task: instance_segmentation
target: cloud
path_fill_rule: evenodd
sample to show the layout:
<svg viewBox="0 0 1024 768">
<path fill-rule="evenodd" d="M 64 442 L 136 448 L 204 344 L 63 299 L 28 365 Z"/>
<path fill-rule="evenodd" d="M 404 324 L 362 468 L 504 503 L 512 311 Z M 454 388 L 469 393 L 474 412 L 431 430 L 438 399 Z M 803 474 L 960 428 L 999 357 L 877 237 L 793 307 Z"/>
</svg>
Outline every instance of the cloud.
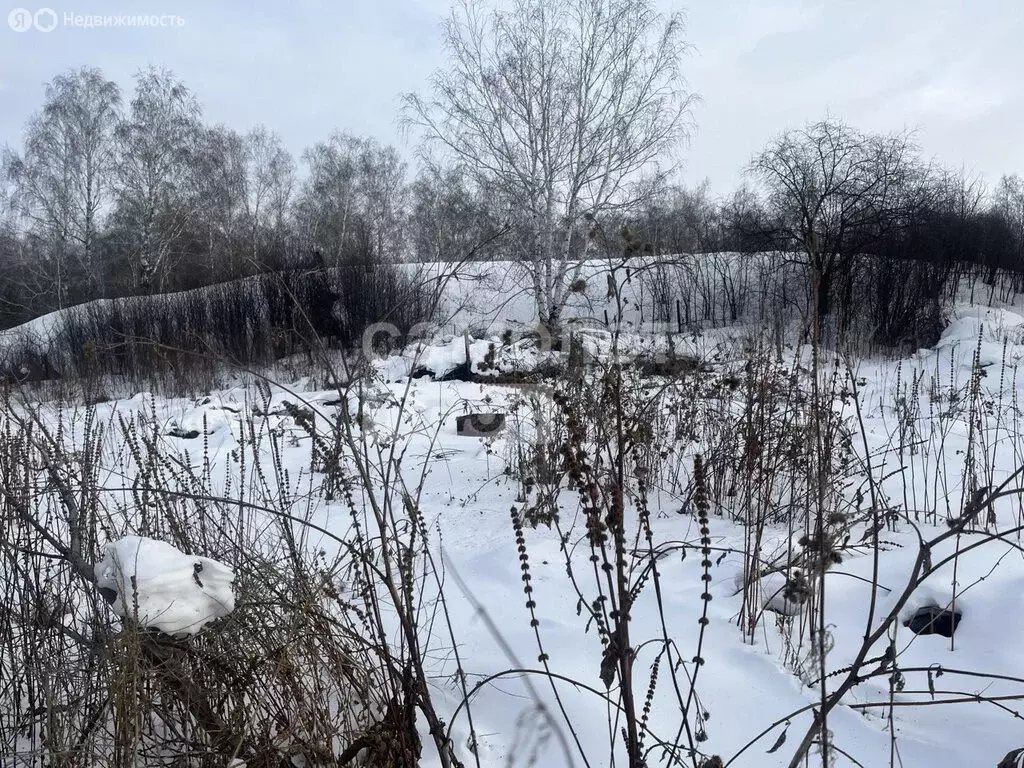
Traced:
<svg viewBox="0 0 1024 768">
<path fill-rule="evenodd" d="M 993 179 L 1003 172 L 1024 172 L 1024 91 L 1018 79 L 1024 70 L 1024 5 L 1016 0 L 975 0 L 972 4 L 935 3 L 930 0 L 715 0 L 694 1 L 686 13 L 688 36 L 696 50 L 683 65 L 689 86 L 704 98 L 694 115 L 698 131 L 682 155 L 690 183 L 710 176 L 716 190 L 726 192 L 741 181 L 741 171 L 751 155 L 780 130 L 832 114 L 866 130 L 885 131 L 920 126 L 924 152 L 949 163 L 977 168 Z M 200 97 L 207 119 L 245 130 L 261 122 L 280 133 L 295 154 L 338 129 L 371 135 L 384 142 L 401 142 L 396 124 L 399 93 L 426 89 L 431 71 L 444 64 L 439 23 L 449 7 L 449 0 L 351 0 L 326 5 L 306 0 L 213 3 L 201 0 L 76 0 L 73 8 L 50 3 L 59 14 L 173 13 L 184 18 L 185 26 L 166 29 L 57 29 L 50 33 L 0 31 L 0 141 L 18 145 L 25 119 L 41 105 L 44 84 L 65 69 L 86 64 L 98 66 L 130 93 L 132 73 L 151 62 L 171 67 Z M 665 11 L 677 9 L 676 0 L 656 0 Z"/>
<path fill-rule="evenodd" d="M 832 0 L 814 5 L 790 0 L 771 0 L 758 4 L 725 0 L 719 3 L 695 5 L 690 29 L 703 56 L 688 66 L 690 84 L 705 97 L 697 118 L 700 129 L 688 154 L 689 181 L 695 182 L 710 175 L 716 190 L 725 191 L 741 181 L 740 168 L 773 134 L 831 114 L 865 130 L 885 132 L 920 126 L 924 153 L 955 166 L 973 167 L 992 179 L 1005 172 L 1024 172 L 1024 142 L 1019 141 L 1024 120 L 1024 93 L 1019 74 L 1024 71 L 1024 6 L 1013 0 L 980 0 L 971 4 L 938 4 L 916 0 L 892 3 L 881 0 Z M 984 144 L 964 135 L 958 126 L 977 128 L 986 120 Z"/>
</svg>

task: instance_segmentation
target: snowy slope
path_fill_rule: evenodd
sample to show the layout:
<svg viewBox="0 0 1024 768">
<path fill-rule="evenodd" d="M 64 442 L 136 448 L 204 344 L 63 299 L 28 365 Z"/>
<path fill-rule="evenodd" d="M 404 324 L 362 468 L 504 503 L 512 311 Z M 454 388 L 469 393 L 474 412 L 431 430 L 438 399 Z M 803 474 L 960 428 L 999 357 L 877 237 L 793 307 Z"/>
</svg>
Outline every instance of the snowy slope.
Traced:
<svg viewBox="0 0 1024 768">
<path fill-rule="evenodd" d="M 513 387 L 406 379 L 415 364 L 459 361 L 462 339 L 425 349 L 416 358 L 383 360 L 358 412 L 360 435 L 376 450 L 398 445 L 404 452 L 402 472 L 413 484 L 427 471 L 421 507 L 433 550 L 444 558 L 450 619 L 470 686 L 480 684 L 471 701 L 480 765 L 582 765 L 573 743 L 577 740 L 596 756 L 621 742 L 600 676 L 601 647 L 568 577 L 559 534 L 544 527 L 525 531 L 541 645 L 527 609 L 510 509 L 517 504 L 518 485 L 503 474 L 516 439 L 510 432 L 488 441 L 456 435 L 455 416 L 475 410 L 503 410 L 522 393 Z M 917 541 L 944 531 L 943 519 L 964 507 L 963 467 L 972 445 L 986 447 L 978 469 L 990 485 L 1003 481 L 1024 459 L 1018 402 L 1024 386 L 1015 366 L 1024 354 L 1024 315 L 1008 308 L 961 307 L 936 347 L 900 361 L 865 361 L 857 365 L 865 440 L 853 442 L 861 463 L 869 457 L 882 494 L 909 517 L 884 534 L 877 564 L 868 547 L 852 550 L 827 576 L 828 671 L 841 670 L 853 661 L 868 627 L 893 606 L 917 555 Z M 1024 649 L 1016 644 L 1024 628 L 1024 565 L 1017 531 L 1023 510 L 1012 496 L 994 505 L 995 529 L 1014 533 L 971 550 L 983 534 L 964 534 L 931 553 L 934 561 L 962 552 L 916 592 L 909 606 L 956 603 L 964 618 L 954 642 L 939 636 L 915 636 L 902 626 L 871 651 L 878 656 L 892 640 L 905 683 L 890 701 L 889 675 L 874 677 L 856 687 L 830 719 L 839 765 L 888 766 L 894 750 L 901 766 L 994 766 L 1007 751 L 1024 745 L 1024 733 L 1013 697 L 1023 696 Z M 752 641 L 739 631 L 744 596 L 736 590 L 748 533 L 725 514 L 711 517 L 713 553 L 707 630 L 701 642 L 699 618 L 704 607 L 698 524 L 692 514 L 680 514 L 681 498 L 666 492 L 652 497 L 654 545 L 667 553 L 657 562 L 664 590 L 663 613 L 648 599 L 635 605 L 632 632 L 640 681 L 646 681 L 658 639 L 667 631 L 691 675 L 698 647 L 702 658 L 695 706 L 703 713 L 701 749 L 739 768 L 785 767 L 809 722 L 817 694 L 806 647 L 794 649 L 784 619 L 765 618 Z M 200 441 L 209 453 L 213 477 L 242 472 L 236 455 L 248 445 L 268 456 L 267 434 L 284 434 L 281 460 L 291 479 L 313 476 L 312 447 L 286 404 L 309 407 L 316 424 L 326 429 L 342 409 L 337 392 L 311 391 L 301 382 L 262 393 L 243 388 L 213 393 L 203 402 L 140 396 L 97 406 L 98 420 L 113 423 L 118 415 L 155 425 L 165 452 L 195 460 Z M 456 688 L 448 682 L 457 669 L 449 640 L 440 632 L 424 638 L 434 689 L 463 760 L 472 763 L 469 725 Z M 653 733 L 670 742 L 682 723 L 675 695 L 665 683 L 655 693 L 649 724 Z M 313 500 L 308 522 L 339 536 L 348 535 L 347 518 L 339 501 Z M 569 545 L 578 546 L 585 533 L 567 493 L 562 516 Z M 726 349 L 739 358 L 738 342 L 710 333 L 690 340 L 695 350 Z M 791 542 L 788 529 L 769 527 L 761 552 L 783 551 Z M 305 546 L 337 554 L 338 542 L 309 528 Z M 978 423 L 972 423 L 964 403 L 973 396 L 979 400 Z M 534 676 L 545 653 L 556 679 Z M 986 371 L 972 395 L 974 360 Z M 544 718 L 551 712 L 572 757 Z M 869 589 L 876 567 L 880 594 L 873 605 Z M 186 631 L 187 618 L 174 616 L 167 628 Z M 767 752 L 788 725 L 786 745 Z M 762 599 L 769 601 L 778 588 L 768 579 Z M 581 573 L 582 590 L 593 596 L 593 584 Z M 195 440 L 174 436 L 191 430 L 202 435 Z M 1002 707 L 979 698 L 1006 697 Z M 850 405 L 842 412 L 852 423 L 857 417 Z"/>
</svg>

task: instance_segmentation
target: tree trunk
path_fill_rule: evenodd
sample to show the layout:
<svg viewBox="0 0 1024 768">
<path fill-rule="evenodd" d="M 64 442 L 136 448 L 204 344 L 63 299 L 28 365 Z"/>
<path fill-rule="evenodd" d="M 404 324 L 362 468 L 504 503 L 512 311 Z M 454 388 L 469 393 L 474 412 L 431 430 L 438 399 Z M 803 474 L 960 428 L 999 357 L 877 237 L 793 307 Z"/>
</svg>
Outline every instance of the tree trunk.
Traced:
<svg viewBox="0 0 1024 768">
<path fill-rule="evenodd" d="M 827 319 L 831 311 L 833 280 L 830 272 L 816 270 L 812 284 L 814 293 L 813 310 L 814 316 L 819 332 L 823 330 Z"/>
<path fill-rule="evenodd" d="M 561 317 L 562 307 L 555 302 L 549 306 L 548 316 L 542 320 L 550 336 L 551 342 L 551 351 L 557 352 L 562 350 L 562 340 Z"/>
</svg>

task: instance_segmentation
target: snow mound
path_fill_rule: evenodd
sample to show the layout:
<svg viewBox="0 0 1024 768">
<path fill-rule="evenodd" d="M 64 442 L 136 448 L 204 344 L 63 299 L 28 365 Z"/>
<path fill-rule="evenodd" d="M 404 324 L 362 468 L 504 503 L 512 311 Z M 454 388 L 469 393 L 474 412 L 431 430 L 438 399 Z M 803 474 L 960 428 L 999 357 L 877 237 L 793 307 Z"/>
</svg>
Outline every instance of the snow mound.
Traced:
<svg viewBox="0 0 1024 768">
<path fill-rule="evenodd" d="M 112 608 L 119 617 L 136 616 L 139 624 L 175 636 L 194 635 L 210 622 L 230 614 L 234 610 L 233 569 L 215 560 L 183 553 L 168 543 L 140 536 L 127 536 L 105 546 L 103 559 L 95 566 L 98 587 L 117 593 Z"/>
<path fill-rule="evenodd" d="M 221 406 L 207 404 L 196 407 L 177 417 L 171 419 L 165 424 L 164 433 L 173 435 L 188 434 L 197 436 L 205 434 L 211 435 L 222 429 L 230 428 L 235 411 Z"/>
<path fill-rule="evenodd" d="M 758 587 L 760 603 L 765 610 L 774 612 L 784 616 L 795 616 L 800 614 L 804 608 L 803 604 L 795 599 L 788 599 L 791 594 L 786 588 L 799 577 L 799 569 L 794 569 L 792 576 L 784 572 L 774 572 L 763 575 L 758 580 Z M 744 572 L 740 569 L 735 575 L 733 579 L 735 590 L 734 594 L 738 594 L 744 590 Z"/>
<path fill-rule="evenodd" d="M 979 306 L 958 308 L 953 319 L 943 332 L 936 348 L 943 348 L 959 344 L 976 345 L 978 341 L 1002 343 L 1005 339 L 1015 344 L 1024 341 L 1024 316 L 1010 309 Z"/>
</svg>

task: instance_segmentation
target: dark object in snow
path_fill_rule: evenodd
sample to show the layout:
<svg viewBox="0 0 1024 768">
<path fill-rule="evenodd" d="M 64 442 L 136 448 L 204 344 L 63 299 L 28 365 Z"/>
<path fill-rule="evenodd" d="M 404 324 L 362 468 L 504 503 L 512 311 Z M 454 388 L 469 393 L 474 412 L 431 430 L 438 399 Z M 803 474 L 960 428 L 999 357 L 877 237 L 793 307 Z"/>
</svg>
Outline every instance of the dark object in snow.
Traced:
<svg viewBox="0 0 1024 768">
<path fill-rule="evenodd" d="M 1024 768 L 1024 748 L 1018 748 L 1007 753 L 995 768 Z"/>
<path fill-rule="evenodd" d="M 415 379 L 426 377 L 439 382 L 454 381 L 470 382 L 476 379 L 471 373 L 469 364 L 464 362 L 458 364 L 443 375 L 439 377 L 433 370 L 423 366 L 414 369 L 410 375 L 410 378 Z"/>
<path fill-rule="evenodd" d="M 197 430 L 183 430 L 176 427 L 171 429 L 167 433 L 168 436 L 184 439 L 194 439 L 200 437 L 200 432 Z"/>
<path fill-rule="evenodd" d="M 0 362 L 0 382 L 6 379 L 18 384 L 35 383 L 52 380 L 59 380 L 62 376 L 51 364 L 47 354 L 23 350 L 18 355 L 18 359 L 8 358 Z"/>
<path fill-rule="evenodd" d="M 922 606 L 909 620 L 904 622 L 904 626 L 908 627 L 914 634 L 921 635 L 937 634 L 948 638 L 952 637 L 960 621 L 962 614 L 958 611 L 951 611 L 935 605 Z"/>
<path fill-rule="evenodd" d="M 487 436 L 494 434 L 501 430 L 505 424 L 505 414 L 489 413 L 475 413 L 456 417 L 457 435 L 474 437 Z"/>
<path fill-rule="evenodd" d="M 673 378 L 686 374 L 708 370 L 696 358 L 668 355 L 661 355 L 656 357 L 638 360 L 635 364 L 641 376 L 646 377 L 651 377 L 655 376 Z"/>
<path fill-rule="evenodd" d="M 457 365 L 438 379 L 440 381 L 455 381 L 470 382 L 474 380 L 471 372 L 469 363 L 464 362 Z"/>
</svg>

